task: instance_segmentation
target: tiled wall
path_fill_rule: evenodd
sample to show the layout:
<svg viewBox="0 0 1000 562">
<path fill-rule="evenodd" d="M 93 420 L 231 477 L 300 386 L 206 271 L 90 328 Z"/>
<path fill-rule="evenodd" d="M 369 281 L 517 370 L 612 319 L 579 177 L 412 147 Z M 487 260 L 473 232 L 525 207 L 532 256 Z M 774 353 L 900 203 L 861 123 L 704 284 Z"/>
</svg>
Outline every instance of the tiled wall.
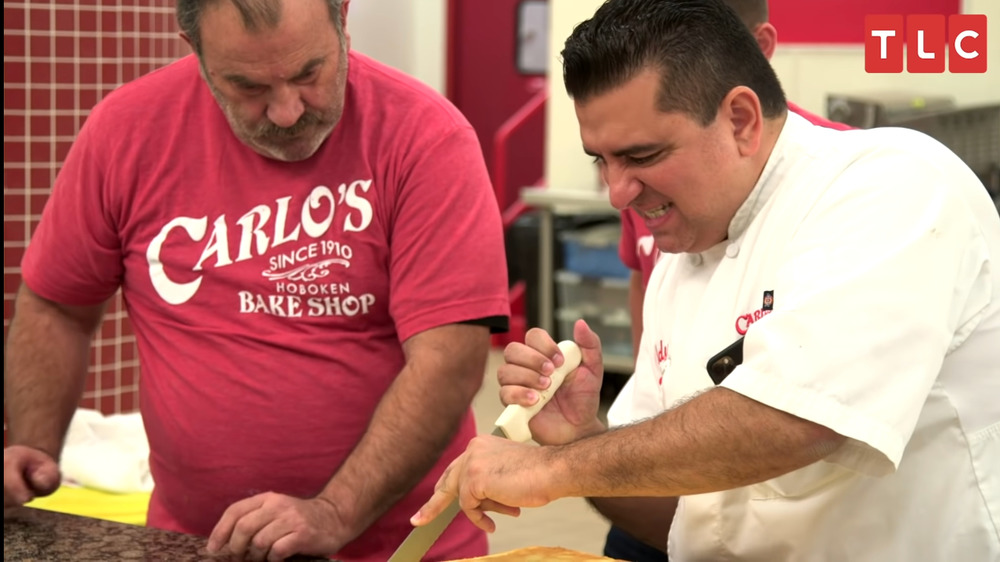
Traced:
<svg viewBox="0 0 1000 562">
<path fill-rule="evenodd" d="M 56 175 L 77 132 L 93 106 L 112 89 L 188 53 L 188 47 L 178 38 L 172 0 L 64 0 L 4 2 L 4 337 L 5 343 L 20 275 L 20 263 L 26 246 L 38 221 Z M 91 350 L 91 365 L 82 407 L 96 408 L 106 413 L 134 411 L 138 406 L 137 391 L 139 372 L 134 339 L 120 297 L 115 297 Z"/>
</svg>

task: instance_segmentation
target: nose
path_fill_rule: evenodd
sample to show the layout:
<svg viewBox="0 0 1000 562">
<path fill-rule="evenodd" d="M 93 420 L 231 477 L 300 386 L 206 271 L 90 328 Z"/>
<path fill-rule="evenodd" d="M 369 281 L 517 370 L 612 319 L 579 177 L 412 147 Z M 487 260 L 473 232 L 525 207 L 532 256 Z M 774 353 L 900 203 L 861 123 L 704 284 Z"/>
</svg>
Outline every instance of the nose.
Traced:
<svg viewBox="0 0 1000 562">
<path fill-rule="evenodd" d="M 304 112 L 305 107 L 297 89 L 290 85 L 283 85 L 272 90 L 272 96 L 268 103 L 267 112 L 268 119 L 277 126 L 284 128 L 290 127 L 296 123 Z"/>
<path fill-rule="evenodd" d="M 615 164 L 607 164 L 602 169 L 602 177 L 609 189 L 609 196 L 610 202 L 614 208 L 621 210 L 625 209 L 640 193 L 642 189 L 642 183 L 636 178 L 623 166 L 619 166 Z"/>
</svg>

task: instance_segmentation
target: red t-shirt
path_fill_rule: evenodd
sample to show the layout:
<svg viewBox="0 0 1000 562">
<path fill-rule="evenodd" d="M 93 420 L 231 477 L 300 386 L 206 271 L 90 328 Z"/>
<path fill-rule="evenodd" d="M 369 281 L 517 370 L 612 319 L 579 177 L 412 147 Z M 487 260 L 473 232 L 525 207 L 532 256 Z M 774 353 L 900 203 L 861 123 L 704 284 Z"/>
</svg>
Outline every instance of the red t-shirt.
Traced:
<svg viewBox="0 0 1000 562">
<path fill-rule="evenodd" d="M 653 268 L 660 253 L 656 247 L 652 235 L 639 215 L 630 208 L 621 213 L 622 233 L 619 246 L 619 257 L 626 266 L 633 270 L 641 272 L 643 279 L 643 287 L 647 284 Z M 787 102 L 789 110 L 803 117 L 813 124 L 838 130 L 849 130 L 854 127 L 841 123 L 835 122 L 809 112 L 791 102 Z"/>
<path fill-rule="evenodd" d="M 424 330 L 448 323 L 509 315 L 501 219 L 475 134 L 463 116 L 446 100 L 416 80 L 352 52 L 344 117 L 317 153 L 301 163 L 284 163 L 259 156 L 236 138 L 200 75 L 196 58 L 190 56 L 112 92 L 91 114 L 66 160 L 22 264 L 25 284 L 45 298 L 76 306 L 104 301 L 121 287 L 136 334 L 142 371 L 140 405 L 151 449 L 150 466 L 155 483 L 148 519 L 151 526 L 207 535 L 231 503 L 268 490 L 306 498 L 319 492 L 362 436 L 380 398 L 405 363 L 401 342 Z M 435 481 L 476 432 L 470 409 L 445 455 L 422 483 L 337 556 L 344 560 L 384 561 L 412 528 L 407 519 L 431 496 Z M 485 554 L 486 536 L 460 516 L 430 552 L 440 560 Z"/>
</svg>

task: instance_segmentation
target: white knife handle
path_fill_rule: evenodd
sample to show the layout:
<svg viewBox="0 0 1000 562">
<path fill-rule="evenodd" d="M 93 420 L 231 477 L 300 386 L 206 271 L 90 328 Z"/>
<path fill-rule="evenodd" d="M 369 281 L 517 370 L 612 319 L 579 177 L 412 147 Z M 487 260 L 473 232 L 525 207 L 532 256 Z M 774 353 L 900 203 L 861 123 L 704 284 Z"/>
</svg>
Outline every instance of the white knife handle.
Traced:
<svg viewBox="0 0 1000 562">
<path fill-rule="evenodd" d="M 508 439 L 518 442 L 526 442 L 531 440 L 531 434 L 527 424 L 539 410 L 543 408 L 560 387 L 568 373 L 574 370 L 581 363 L 581 351 L 575 342 L 566 339 L 558 344 L 564 359 L 563 364 L 550 375 L 551 383 L 545 390 L 538 391 L 539 399 L 534 405 L 526 407 L 515 404 L 508 405 L 497 419 L 495 425 L 500 428 Z"/>
</svg>

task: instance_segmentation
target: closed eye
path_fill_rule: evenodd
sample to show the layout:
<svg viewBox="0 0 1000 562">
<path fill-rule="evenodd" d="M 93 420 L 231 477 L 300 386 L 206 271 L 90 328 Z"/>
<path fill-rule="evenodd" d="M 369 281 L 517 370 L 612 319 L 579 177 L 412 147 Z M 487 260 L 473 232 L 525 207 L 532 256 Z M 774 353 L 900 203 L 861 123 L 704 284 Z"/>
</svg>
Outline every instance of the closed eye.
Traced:
<svg viewBox="0 0 1000 562">
<path fill-rule="evenodd" d="M 253 95 L 261 93 L 266 90 L 266 86 L 253 81 L 243 76 L 235 75 L 228 75 L 224 77 L 240 94 L 247 95 Z"/>
<path fill-rule="evenodd" d="M 317 78 L 318 74 L 318 70 L 313 68 L 299 75 L 294 78 L 294 82 L 301 84 L 307 84 L 313 81 Z"/>
<path fill-rule="evenodd" d="M 642 156 L 638 156 L 630 155 L 625 157 L 626 161 L 631 164 L 640 166 L 646 164 L 650 163 L 657 159 L 663 152 L 656 152 L 651 154 Z"/>
<path fill-rule="evenodd" d="M 625 165 L 637 166 L 641 166 L 653 163 L 659 160 L 665 155 L 673 150 L 669 145 L 665 147 L 661 144 L 647 144 L 628 147 L 611 153 L 611 155 L 616 162 L 620 162 Z M 599 153 L 585 148 L 584 152 L 593 158 L 593 163 L 601 165 L 606 164 L 606 160 Z"/>
<path fill-rule="evenodd" d="M 314 58 L 308 62 L 303 66 L 301 71 L 292 78 L 292 81 L 298 84 L 308 84 L 314 81 L 319 77 L 320 69 L 324 64 L 325 58 Z"/>
<path fill-rule="evenodd" d="M 238 83 L 234 85 L 242 94 L 249 95 L 254 95 L 259 94 L 265 91 L 266 86 L 258 84 L 248 83 Z"/>
</svg>

